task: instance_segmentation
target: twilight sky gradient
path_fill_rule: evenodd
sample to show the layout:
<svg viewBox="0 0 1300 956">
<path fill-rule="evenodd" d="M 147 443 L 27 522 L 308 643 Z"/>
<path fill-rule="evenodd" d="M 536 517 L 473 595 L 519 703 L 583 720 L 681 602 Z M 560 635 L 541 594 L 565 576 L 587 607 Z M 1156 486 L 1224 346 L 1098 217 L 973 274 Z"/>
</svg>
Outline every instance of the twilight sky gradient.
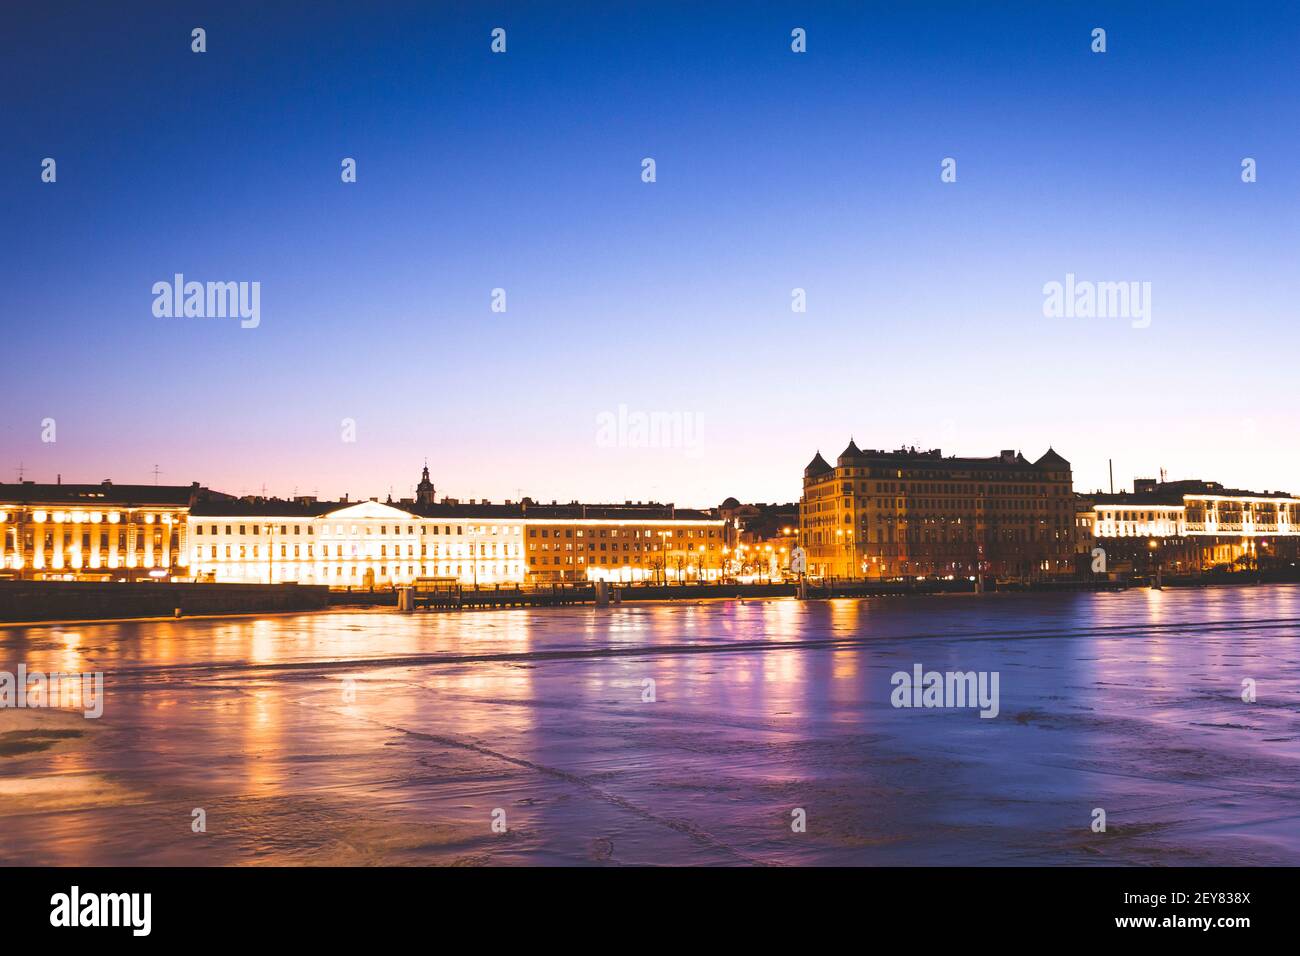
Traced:
<svg viewBox="0 0 1300 956">
<path fill-rule="evenodd" d="M 440 493 L 463 497 L 611 500 L 794 500 L 812 453 L 913 444 L 977 456 L 1017 447 L 1034 459 L 1051 444 L 1074 463 L 1077 489 L 1101 487 L 1112 456 L 1118 484 L 1156 473 L 1299 491 L 1296 364 L 1300 198 L 1299 12 L 1285 3 L 761 3 L 697 4 L 367 3 L 16 3 L 0 8 L 0 318 L 7 343 L 0 431 L 1 477 L 98 481 L 197 481 L 226 491 L 408 496 L 426 455 Z M 154 318 L 150 287 L 179 271 L 191 279 L 261 281 L 261 327 L 247 331 L 230 319 Z M 1152 282 L 1152 326 L 1134 330 L 1126 319 L 1044 319 L 1042 286 L 1066 277 Z M 700 441 L 694 449 L 601 447 L 595 421 L 620 407 L 696 415 Z M 1108 53 L 1089 52 L 1092 27 L 1108 29 Z M 359 182 L 340 183 L 341 158 L 356 157 Z M 958 183 L 939 182 L 940 160 L 958 159 Z M 507 28 L 508 53 L 491 55 L 489 32 Z M 808 54 L 789 52 L 794 26 L 808 30 Z M 208 30 L 208 53 L 190 53 L 192 27 Z M 808 313 L 790 312 L 791 288 L 807 289 Z M 1241 183 L 1240 161 L 1258 160 L 1259 182 Z M 507 289 L 508 313 L 490 312 L 490 291 Z M 58 183 L 39 181 L 45 156 L 58 160 Z M 658 183 L 640 182 L 644 156 L 657 159 Z M 57 420 L 57 443 L 41 443 L 41 419 Z M 357 420 L 357 442 L 341 442 L 341 419 Z"/>
</svg>

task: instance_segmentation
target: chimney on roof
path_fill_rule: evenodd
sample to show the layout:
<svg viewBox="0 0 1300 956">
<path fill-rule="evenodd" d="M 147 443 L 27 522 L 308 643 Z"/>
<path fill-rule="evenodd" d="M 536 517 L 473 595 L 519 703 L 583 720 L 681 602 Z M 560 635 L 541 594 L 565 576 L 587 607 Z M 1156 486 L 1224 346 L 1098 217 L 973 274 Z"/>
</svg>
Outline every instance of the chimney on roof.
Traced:
<svg viewBox="0 0 1300 956">
<path fill-rule="evenodd" d="M 56 475 L 56 485 L 60 485 L 61 487 L 61 473 L 60 473 Z"/>
<path fill-rule="evenodd" d="M 1015 450 L 1003 449 L 1000 453 L 1001 460 L 1009 462 L 1014 461 L 1015 457 Z"/>
</svg>

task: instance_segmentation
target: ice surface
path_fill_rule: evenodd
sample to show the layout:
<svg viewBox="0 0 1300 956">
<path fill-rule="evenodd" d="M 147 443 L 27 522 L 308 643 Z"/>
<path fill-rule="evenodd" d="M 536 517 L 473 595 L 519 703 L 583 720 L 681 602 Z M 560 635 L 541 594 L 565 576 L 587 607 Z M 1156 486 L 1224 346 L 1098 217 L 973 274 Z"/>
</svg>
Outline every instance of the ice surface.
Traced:
<svg viewBox="0 0 1300 956">
<path fill-rule="evenodd" d="M 104 671 L 107 699 L 102 719 L 46 710 L 0 710 L 0 864 L 115 864 L 1300 864 L 1300 587 L 1272 586 L 1089 594 L 951 596 L 814 602 L 745 601 L 404 615 L 392 611 L 0 629 L 0 670 Z M 1000 714 L 983 720 L 974 709 L 898 709 L 890 705 L 891 675 L 920 663 L 926 670 L 999 672 Z M 1243 677 L 1257 681 L 1256 703 L 1241 700 Z M 1091 831 L 1094 807 L 1107 811 L 1106 833 Z M 806 810 L 807 832 L 791 831 L 795 808 Z M 206 833 L 190 829 L 196 807 L 206 811 Z M 492 831 L 495 810 L 504 810 L 506 833 Z M 655 701 L 643 701 L 645 679 L 654 680 Z"/>
</svg>

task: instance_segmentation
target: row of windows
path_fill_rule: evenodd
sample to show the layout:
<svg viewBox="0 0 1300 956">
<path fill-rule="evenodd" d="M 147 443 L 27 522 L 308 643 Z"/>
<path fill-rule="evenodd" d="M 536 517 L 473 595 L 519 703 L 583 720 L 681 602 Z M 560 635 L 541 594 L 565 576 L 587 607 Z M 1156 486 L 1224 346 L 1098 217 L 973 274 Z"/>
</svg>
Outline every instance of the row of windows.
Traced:
<svg viewBox="0 0 1300 956">
<path fill-rule="evenodd" d="M 236 526 L 240 535 L 260 535 L 265 527 L 267 534 L 274 534 L 276 526 L 268 526 L 253 523 L 236 525 L 224 524 L 224 535 L 233 535 Z M 468 526 L 469 534 L 520 535 L 520 527 L 494 526 Z M 350 525 L 352 536 L 378 534 L 383 537 L 389 534 L 389 525 Z M 288 536 L 291 526 L 293 535 L 302 535 L 304 525 L 280 524 L 278 534 Z M 464 535 L 466 526 L 461 525 L 455 526 L 442 526 L 444 535 L 451 536 L 454 527 L 456 535 Z M 419 525 L 419 534 L 426 535 L 431 526 L 433 535 L 437 535 L 439 526 Z M 221 525 L 209 524 L 207 534 L 218 535 Z M 333 534 L 340 536 L 345 534 L 345 525 L 335 524 Z M 406 525 L 405 534 L 412 537 L 416 534 L 416 526 Z M 403 533 L 401 525 L 392 525 L 392 533 L 399 536 Z M 330 535 L 329 524 L 324 524 L 321 529 L 321 536 Z M 197 524 L 194 531 L 198 535 L 205 534 L 204 525 Z M 313 525 L 307 524 L 305 534 L 314 536 L 315 530 Z"/>
<path fill-rule="evenodd" d="M 627 543 L 622 543 L 622 551 L 636 550 L 657 551 L 662 550 L 660 545 L 647 542 L 644 546 L 638 542 L 631 545 Z M 548 543 L 543 543 L 540 548 L 543 552 L 551 550 L 562 550 L 558 542 L 552 546 Z M 599 545 L 599 550 L 619 550 L 619 544 L 608 545 L 602 541 Z M 688 545 L 685 550 L 704 550 L 706 546 L 702 543 Z M 536 543 L 530 542 L 527 549 L 531 552 L 539 550 Z M 595 550 L 598 546 L 593 542 L 589 542 L 585 545 L 587 550 Z M 563 550 L 570 551 L 574 550 L 574 545 L 570 543 L 565 543 Z M 709 543 L 708 550 L 717 550 L 717 543 Z M 583 546 L 579 544 L 579 550 Z"/>
<path fill-rule="evenodd" d="M 355 548 L 345 553 L 345 545 L 324 543 L 320 546 L 322 557 L 353 558 L 382 558 L 403 556 L 401 544 L 390 545 L 380 544 L 378 554 L 363 555 L 356 552 Z M 479 543 L 479 557 L 504 557 L 520 555 L 520 544 L 502 545 L 500 555 L 496 544 Z M 251 557 L 256 559 L 262 556 L 261 545 L 228 545 L 224 546 L 224 557 L 228 559 L 236 557 L 232 549 L 238 548 L 238 559 Z M 303 557 L 303 547 L 307 558 L 315 558 L 315 545 L 281 544 L 279 548 L 280 557 L 289 558 L 289 547 L 293 548 L 292 557 L 296 558 Z M 463 545 L 457 545 L 453 554 L 452 546 L 448 545 L 447 557 L 465 557 Z M 219 545 L 210 545 L 209 556 L 215 560 L 219 555 Z M 407 543 L 405 557 L 415 557 L 415 546 Z M 429 556 L 429 547 L 421 544 L 419 557 L 423 558 Z M 436 560 L 440 555 L 440 546 L 434 543 L 431 554 Z M 203 557 L 203 545 L 194 549 L 195 560 Z M 271 557 L 273 553 L 268 545 L 266 556 Z M 473 544 L 471 544 L 469 557 L 473 557 Z"/>
<path fill-rule="evenodd" d="M 589 565 L 604 564 L 603 560 L 598 562 L 595 556 L 577 555 L 556 555 L 543 555 L 530 557 L 529 562 L 531 566 L 558 565 Z M 642 564 L 642 556 L 638 554 L 630 555 L 630 562 L 634 564 Z M 662 561 L 658 561 L 661 566 Z M 617 566 L 612 564 L 608 566 Z"/>
<path fill-rule="evenodd" d="M 620 531 L 616 529 L 602 529 L 598 531 L 592 530 L 591 537 L 606 537 L 653 538 L 666 537 L 689 538 L 697 538 L 697 530 L 692 529 L 662 530 L 658 531 L 637 529 Z M 537 537 L 546 538 L 551 536 L 550 530 L 545 528 L 529 528 L 529 537 Z M 564 529 L 564 538 L 585 537 L 584 530 Z M 707 538 L 717 537 L 717 529 L 711 527 L 707 532 Z M 705 529 L 699 529 L 698 537 L 702 538 L 706 537 Z M 557 538 L 561 536 L 561 531 L 557 527 L 552 534 Z"/>
<path fill-rule="evenodd" d="M 377 577 L 388 577 L 391 570 L 392 575 L 414 577 L 417 572 L 422 576 L 442 574 L 462 576 L 476 572 L 486 577 L 502 575 L 519 575 L 524 571 L 520 564 L 499 564 L 471 566 L 456 564 L 430 565 L 424 564 L 412 565 L 351 565 L 316 568 L 319 577 L 350 578 L 364 578 L 367 572 L 374 572 Z M 230 571 L 234 578 L 265 579 L 265 566 L 234 566 Z M 312 570 L 277 566 L 276 570 L 279 576 L 285 577 L 307 570 L 309 578 Z M 213 567 L 199 567 L 199 573 L 218 573 L 220 569 Z"/>
<path fill-rule="evenodd" d="M 943 482 L 917 481 L 923 477 L 932 477 L 933 473 L 917 473 L 906 469 L 836 468 L 833 475 L 829 474 L 819 481 L 841 480 L 846 477 L 889 477 L 901 479 L 908 479 L 931 488 L 939 486 Z M 998 482 L 1021 481 L 1064 481 L 1066 472 L 1006 473 L 974 471 L 953 473 L 953 477 L 967 482 L 974 481 Z"/>
<path fill-rule="evenodd" d="M 223 526 L 225 535 L 237 534 L 242 536 L 267 534 L 296 535 L 312 535 L 317 534 L 313 525 L 285 524 L 268 526 L 256 523 L 237 524 L 198 524 L 194 526 L 196 535 L 219 535 Z M 610 529 L 590 530 L 590 536 L 609 537 L 652 538 L 665 536 L 690 539 L 718 537 L 718 528 L 662 530 L 636 529 L 626 530 Z M 418 535 L 438 534 L 440 526 L 445 536 L 467 534 L 521 536 L 521 526 L 423 525 L 418 526 Z M 390 525 L 352 525 L 334 524 L 333 536 L 341 536 L 349 533 L 353 536 L 376 534 L 387 537 Z M 553 536 L 571 538 L 588 536 L 584 529 L 554 529 L 530 527 L 528 536 L 546 538 Z M 406 525 L 405 535 L 416 536 L 417 526 Z M 320 531 L 321 536 L 331 535 L 330 524 L 324 524 Z M 403 525 L 392 525 L 393 535 L 403 535 Z"/>
</svg>

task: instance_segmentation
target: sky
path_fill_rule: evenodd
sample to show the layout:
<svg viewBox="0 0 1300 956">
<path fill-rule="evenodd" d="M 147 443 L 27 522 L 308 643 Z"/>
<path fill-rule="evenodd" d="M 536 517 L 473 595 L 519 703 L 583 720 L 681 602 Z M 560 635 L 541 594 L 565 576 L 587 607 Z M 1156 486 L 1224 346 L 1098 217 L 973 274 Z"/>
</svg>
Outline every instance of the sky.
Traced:
<svg viewBox="0 0 1300 956">
<path fill-rule="evenodd" d="M 198 483 L 229 492 L 409 497 L 426 459 L 440 495 L 477 499 L 722 501 L 795 501 L 812 454 L 911 445 L 978 457 L 1012 447 L 1035 459 L 1051 445 L 1073 463 L 1076 490 L 1127 486 L 1134 476 L 1202 477 L 1238 487 L 1300 491 L 1295 367 L 1300 209 L 1299 7 L 1280 3 L 588 3 L 14 3 L 0 7 L 0 322 L 6 343 L 0 421 L 0 480 L 144 482 Z M 179 273 L 192 282 L 259 282 L 259 319 L 155 315 L 154 285 Z M 1046 316 L 1044 286 L 1067 278 L 1149 288 L 1149 325 L 1136 316 Z M 191 51 L 193 28 L 206 30 L 206 53 Z M 1242 159 L 1255 159 L 1257 182 L 1242 182 Z M 490 50 L 495 27 L 506 30 L 506 52 Z M 806 30 L 806 53 L 791 50 L 793 29 Z M 343 159 L 356 160 L 356 182 L 342 182 Z M 56 181 L 42 182 L 43 159 L 56 159 Z M 1106 52 L 1092 52 L 1095 27 L 1106 29 Z"/>
</svg>

